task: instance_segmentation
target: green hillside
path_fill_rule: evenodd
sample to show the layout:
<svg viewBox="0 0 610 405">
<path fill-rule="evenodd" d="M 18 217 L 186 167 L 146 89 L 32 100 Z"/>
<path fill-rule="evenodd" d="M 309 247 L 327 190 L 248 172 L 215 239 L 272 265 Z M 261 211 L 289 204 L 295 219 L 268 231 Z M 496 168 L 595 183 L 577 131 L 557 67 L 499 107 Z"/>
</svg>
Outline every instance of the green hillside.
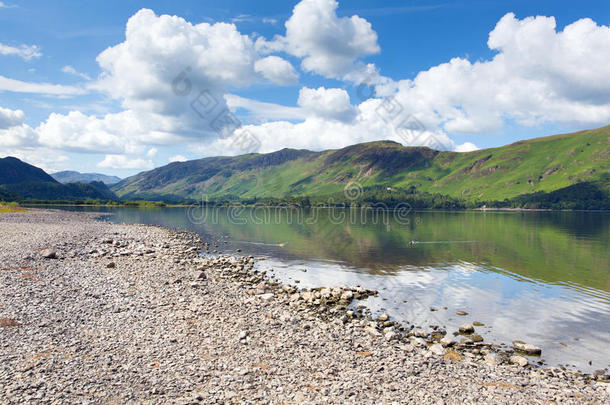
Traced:
<svg viewBox="0 0 610 405">
<path fill-rule="evenodd" d="M 251 154 L 234 157 L 215 157 L 171 164 L 127 178 L 112 187 L 118 196 L 131 199 L 200 200 L 204 196 L 211 200 L 222 198 L 250 199 L 255 198 L 317 197 L 335 195 L 350 187 L 410 189 L 414 193 L 429 193 L 446 195 L 466 201 L 500 201 L 526 195 L 548 193 L 580 183 L 593 184 L 595 188 L 607 193 L 610 155 L 610 125 L 599 129 L 522 141 L 506 146 L 465 153 L 443 152 L 421 147 L 404 147 L 397 143 L 389 141 L 372 142 L 350 146 L 342 149 L 319 152 L 286 149 L 268 154 Z"/>
</svg>

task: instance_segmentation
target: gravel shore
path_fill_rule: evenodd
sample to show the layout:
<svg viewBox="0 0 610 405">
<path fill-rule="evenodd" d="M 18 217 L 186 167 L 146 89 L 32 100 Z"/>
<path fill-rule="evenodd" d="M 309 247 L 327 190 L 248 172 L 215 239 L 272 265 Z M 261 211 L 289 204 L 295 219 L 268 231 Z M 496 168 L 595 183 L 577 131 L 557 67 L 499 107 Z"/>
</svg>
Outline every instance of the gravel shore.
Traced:
<svg viewBox="0 0 610 405">
<path fill-rule="evenodd" d="M 386 319 L 371 320 L 346 307 L 356 299 L 375 293 L 357 288 L 332 288 L 316 291 L 298 291 L 295 287 L 278 285 L 253 270 L 253 257 L 224 257 L 202 258 L 199 251 L 206 246 L 196 235 L 145 225 L 117 225 L 95 220 L 95 214 L 37 210 L 27 212 L 0 214 L 2 245 L 0 252 L 0 403 L 420 403 L 610 403 L 610 383 L 558 368 L 539 369 L 500 355 L 481 345 L 479 357 L 462 350 L 448 336 L 419 336 L 417 331 L 406 331 Z"/>
</svg>

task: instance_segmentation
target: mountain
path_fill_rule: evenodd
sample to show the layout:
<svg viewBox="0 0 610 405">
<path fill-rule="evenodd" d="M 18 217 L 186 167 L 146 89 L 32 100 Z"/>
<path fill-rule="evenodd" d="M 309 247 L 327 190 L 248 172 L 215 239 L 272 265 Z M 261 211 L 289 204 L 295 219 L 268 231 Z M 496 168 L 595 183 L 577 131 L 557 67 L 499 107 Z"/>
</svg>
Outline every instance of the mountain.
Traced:
<svg viewBox="0 0 610 405">
<path fill-rule="evenodd" d="M 590 183 L 604 192 L 608 192 L 608 181 L 610 154 L 610 126 L 597 129 L 521 141 L 505 146 L 464 153 L 438 151 L 423 147 L 405 147 L 392 141 L 382 141 L 359 144 L 340 149 L 318 152 L 288 149 L 266 154 L 250 154 L 233 157 L 213 157 L 184 162 L 177 162 L 127 178 L 111 187 L 119 197 L 133 199 L 157 199 L 171 201 L 232 198 L 239 199 L 301 197 L 341 195 L 345 188 L 409 190 L 412 194 L 423 193 L 440 194 L 465 201 L 499 201 L 526 196 L 538 196 L 581 183 Z"/>
<path fill-rule="evenodd" d="M 61 184 L 41 169 L 13 157 L 0 158 L 0 199 L 13 200 L 82 200 L 90 199 L 105 200 L 116 200 L 117 196 L 102 182 Z"/>
<path fill-rule="evenodd" d="M 82 173 L 75 171 L 62 171 L 60 172 L 52 173 L 51 175 L 53 178 L 61 183 L 74 183 L 78 182 L 83 183 L 90 183 L 94 181 L 102 182 L 108 185 L 114 184 L 122 180 L 116 176 L 111 176 L 103 174 L 97 173 Z"/>
<path fill-rule="evenodd" d="M 117 196 L 102 182 L 94 182 L 89 184 L 81 183 L 73 183 L 63 184 L 56 182 L 25 182 L 16 184 L 0 185 L 0 189 L 4 188 L 8 192 L 16 195 L 18 200 L 47 200 L 49 201 L 58 200 L 118 200 Z"/>
<path fill-rule="evenodd" d="M 14 157 L 7 157 L 5 158 L 0 158 L 0 184 L 15 184 L 25 182 L 45 182 L 56 183 L 55 179 L 54 179 L 41 169 L 32 165 L 26 163 Z"/>
</svg>

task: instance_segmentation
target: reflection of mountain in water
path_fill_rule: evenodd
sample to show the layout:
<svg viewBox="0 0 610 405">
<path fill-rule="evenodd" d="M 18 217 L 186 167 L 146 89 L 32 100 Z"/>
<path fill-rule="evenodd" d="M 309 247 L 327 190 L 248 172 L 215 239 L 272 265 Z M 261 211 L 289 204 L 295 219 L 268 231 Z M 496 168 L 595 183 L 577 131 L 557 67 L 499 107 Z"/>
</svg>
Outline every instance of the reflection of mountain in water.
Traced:
<svg viewBox="0 0 610 405">
<path fill-rule="evenodd" d="M 251 209 L 228 210 L 224 208 L 207 214 L 207 223 L 194 224 L 189 221 L 184 208 L 169 208 L 155 210 L 117 209 L 117 221 L 151 223 L 196 231 L 203 234 L 222 234 L 231 236 L 233 246 L 242 248 L 246 253 L 264 254 L 293 259 L 338 261 L 373 273 L 396 270 L 404 266 L 424 267 L 457 262 L 471 262 L 491 269 L 498 268 L 530 278 L 553 282 L 571 282 L 610 291 L 610 265 L 607 254 L 610 238 L 610 216 L 606 213 L 562 212 L 414 212 L 399 221 L 392 215 L 375 217 L 370 212 L 362 216 L 359 210 L 332 210 L 322 209 L 297 212 L 284 209 L 253 213 Z M 350 211 L 359 212 L 350 216 Z"/>
</svg>

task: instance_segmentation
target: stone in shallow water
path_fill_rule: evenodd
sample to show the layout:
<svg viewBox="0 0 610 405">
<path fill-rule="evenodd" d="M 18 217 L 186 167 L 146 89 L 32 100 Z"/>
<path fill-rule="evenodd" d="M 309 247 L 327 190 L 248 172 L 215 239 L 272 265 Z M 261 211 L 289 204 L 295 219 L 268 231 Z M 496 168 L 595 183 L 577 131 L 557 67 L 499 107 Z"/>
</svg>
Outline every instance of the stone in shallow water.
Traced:
<svg viewBox="0 0 610 405">
<path fill-rule="evenodd" d="M 465 333 L 469 334 L 474 332 L 474 328 L 472 324 L 464 324 L 459 327 L 459 332 L 461 333 Z"/>
<path fill-rule="evenodd" d="M 429 335 L 426 332 L 420 329 L 415 329 L 413 332 L 413 335 L 416 337 L 425 338 Z"/>
<path fill-rule="evenodd" d="M 514 342 L 513 340 L 513 346 L 515 350 L 526 354 L 536 355 L 540 355 L 541 353 L 541 348 L 538 347 L 531 344 L 528 344 L 524 342 L 519 340 L 515 340 Z"/>
<path fill-rule="evenodd" d="M 379 316 L 378 320 L 383 322 L 388 320 L 389 319 L 389 315 L 385 314 L 383 314 Z"/>
<path fill-rule="evenodd" d="M 464 311 L 457 311 L 456 314 L 457 315 L 463 316 L 468 315 L 468 312 Z"/>
<path fill-rule="evenodd" d="M 353 297 L 353 292 L 348 290 L 349 291 L 346 291 L 342 294 L 340 299 L 343 300 L 348 301 L 352 299 Z"/>
</svg>

